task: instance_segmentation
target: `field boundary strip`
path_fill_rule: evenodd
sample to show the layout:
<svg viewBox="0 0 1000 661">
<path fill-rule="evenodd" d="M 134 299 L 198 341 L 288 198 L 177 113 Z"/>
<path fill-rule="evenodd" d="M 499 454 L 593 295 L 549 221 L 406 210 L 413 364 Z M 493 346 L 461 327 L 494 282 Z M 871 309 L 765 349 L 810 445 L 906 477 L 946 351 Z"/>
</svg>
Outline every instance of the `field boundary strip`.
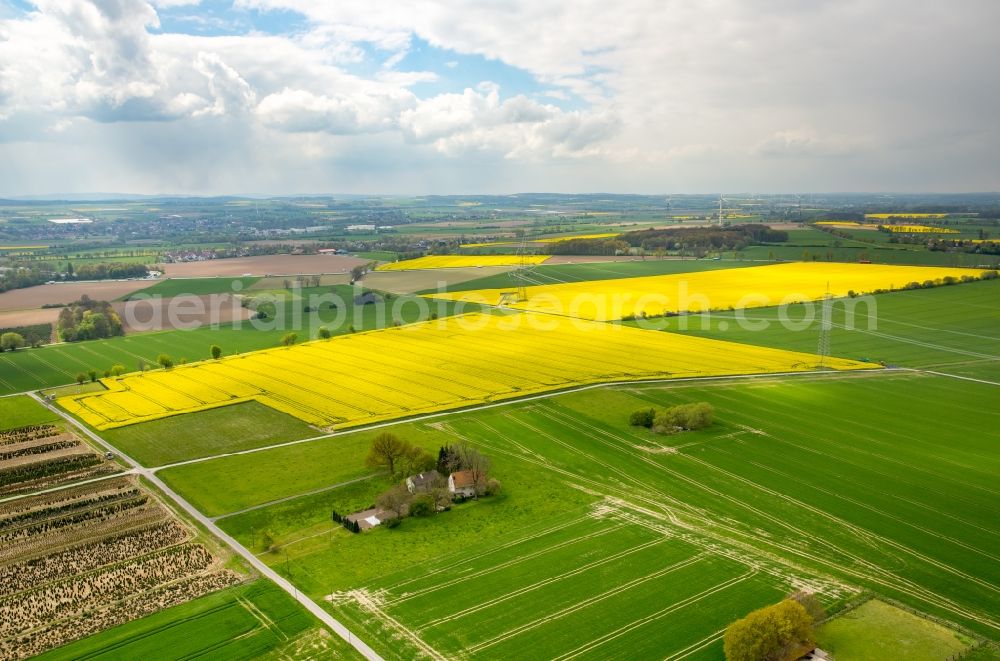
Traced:
<svg viewBox="0 0 1000 661">
<path fill-rule="evenodd" d="M 174 462 L 148 468 L 152 473 L 228 457 L 244 455 L 324 440 L 349 434 L 380 429 L 393 426 L 460 414 L 519 404 L 597 388 L 632 386 L 651 386 L 674 385 L 681 387 L 687 384 L 709 381 L 752 380 L 775 378 L 781 379 L 791 377 L 838 378 L 860 378 L 918 371 L 908 368 L 887 367 L 875 370 L 839 372 L 833 371 L 787 372 L 678 378 L 674 379 L 647 379 L 605 382 L 572 387 L 523 397 L 407 417 L 337 430 L 326 434 L 259 447 Z"/>
</svg>

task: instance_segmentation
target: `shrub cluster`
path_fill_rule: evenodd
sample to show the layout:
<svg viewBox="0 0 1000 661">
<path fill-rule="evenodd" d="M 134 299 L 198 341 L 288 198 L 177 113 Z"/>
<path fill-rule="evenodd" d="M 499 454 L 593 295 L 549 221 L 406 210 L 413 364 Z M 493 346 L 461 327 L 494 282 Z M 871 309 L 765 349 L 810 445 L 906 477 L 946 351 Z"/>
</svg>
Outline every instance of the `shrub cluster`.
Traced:
<svg viewBox="0 0 1000 661">
<path fill-rule="evenodd" d="M 678 405 L 658 410 L 654 408 L 635 410 L 630 416 L 630 425 L 650 428 L 655 432 L 665 434 L 702 429 L 711 425 L 714 420 L 714 408 L 708 402 L 698 402 Z"/>
<path fill-rule="evenodd" d="M 120 317 L 107 301 L 95 301 L 85 295 L 69 306 L 61 309 L 57 324 L 57 332 L 60 339 L 67 342 L 118 336 L 124 334 Z"/>
</svg>

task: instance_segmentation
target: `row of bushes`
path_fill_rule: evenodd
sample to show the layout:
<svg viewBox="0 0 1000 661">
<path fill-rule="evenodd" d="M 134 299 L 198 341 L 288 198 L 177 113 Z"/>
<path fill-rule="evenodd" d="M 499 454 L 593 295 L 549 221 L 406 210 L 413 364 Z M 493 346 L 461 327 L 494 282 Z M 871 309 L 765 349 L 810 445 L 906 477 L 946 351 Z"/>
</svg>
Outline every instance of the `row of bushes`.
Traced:
<svg viewBox="0 0 1000 661">
<path fill-rule="evenodd" d="M 56 458 L 48 461 L 13 467 L 0 471 L 0 488 L 6 487 L 29 481 L 96 465 L 103 461 L 100 457 L 92 453 Z"/>
<path fill-rule="evenodd" d="M 48 424 L 42 425 L 32 425 L 1 431 L 0 432 L 0 445 L 12 444 L 40 438 L 45 438 L 57 435 L 61 432 L 56 426 Z"/>
<path fill-rule="evenodd" d="M 84 497 L 65 502 L 54 503 L 46 507 L 28 509 L 7 516 L 0 520 L 0 531 L 19 525 L 38 520 L 52 519 L 56 517 L 64 516 L 76 511 L 92 508 L 96 506 L 113 502 L 133 499 L 141 496 L 141 491 L 135 487 L 130 490 L 110 492 L 100 492 Z"/>
<path fill-rule="evenodd" d="M 153 525 L 127 531 L 92 542 L 40 557 L 0 567 L 0 596 L 6 596 L 38 587 L 48 582 L 76 575 L 133 558 L 186 541 L 190 537 L 187 529 L 175 521 L 165 521 Z"/>
<path fill-rule="evenodd" d="M 45 625 L 51 621 L 84 613 L 127 595 L 151 589 L 163 584 L 203 572 L 213 564 L 214 558 L 206 548 L 199 544 L 186 544 L 159 551 L 93 572 L 68 578 L 22 593 L 0 599 L 0 637 L 6 638 Z"/>
<path fill-rule="evenodd" d="M 0 461 L 8 460 L 20 457 L 24 457 L 52 452 L 63 449 L 79 446 L 79 442 L 74 439 L 55 440 L 55 441 L 19 447 L 12 450 L 0 451 Z M 4 444 L 9 446 L 14 444 Z"/>
<path fill-rule="evenodd" d="M 45 520 L 29 525 L 17 528 L 0 534 L 0 541 L 7 543 L 43 534 L 89 521 L 104 520 L 119 514 L 145 505 L 148 501 L 148 496 L 144 495 L 130 499 L 113 502 L 79 512 L 74 512 L 56 519 Z"/>
</svg>

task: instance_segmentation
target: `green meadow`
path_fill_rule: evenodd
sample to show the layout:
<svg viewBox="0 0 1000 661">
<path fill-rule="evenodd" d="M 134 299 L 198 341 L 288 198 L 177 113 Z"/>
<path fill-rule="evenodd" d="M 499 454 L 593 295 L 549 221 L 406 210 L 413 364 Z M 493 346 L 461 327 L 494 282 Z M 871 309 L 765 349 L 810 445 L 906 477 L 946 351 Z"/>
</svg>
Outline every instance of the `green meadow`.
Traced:
<svg viewBox="0 0 1000 661">
<path fill-rule="evenodd" d="M 257 658 L 305 659 L 318 658 L 361 658 L 345 642 L 328 632 L 286 593 L 269 581 L 261 579 L 254 582 L 223 590 L 102 632 L 36 657 L 40 661 L 138 659 L 158 660 L 204 658 L 230 660 Z"/>
<path fill-rule="evenodd" d="M 277 551 L 260 556 L 317 600 L 334 594 L 330 607 L 338 617 L 359 624 L 373 620 L 368 594 L 378 595 L 376 644 L 432 647 L 447 656 L 467 647 L 506 654 L 540 644 L 551 659 L 570 653 L 599 658 L 649 638 L 660 652 L 689 650 L 693 658 L 718 658 L 722 628 L 736 615 L 779 599 L 796 584 L 810 584 L 834 607 L 862 587 L 990 637 L 1000 632 L 991 603 L 1000 578 L 993 549 L 1000 534 L 994 505 L 1000 418 L 993 385 L 915 373 L 887 372 L 861 375 L 829 375 L 611 387 L 392 427 L 396 434 L 427 447 L 465 440 L 491 457 L 503 494 L 466 503 L 427 519 L 407 519 L 398 527 L 354 535 L 332 525 L 329 513 L 366 507 L 386 483 L 380 478 L 293 498 L 368 473 L 362 457 L 373 432 L 357 432 L 292 446 L 167 469 L 159 475 L 210 515 L 224 514 L 290 497 L 288 501 L 220 519 L 223 528 L 259 552 L 265 530 Z M 699 401 L 712 403 L 718 420 L 707 430 L 663 436 L 626 424 L 632 409 Z M 410 598 L 417 585 L 429 595 L 455 595 L 445 601 Z M 580 574 L 572 572 L 585 559 L 597 563 Z M 666 617 L 690 635 L 674 636 Z M 692 559 L 674 574 L 656 572 Z M 573 546 L 578 565 L 562 560 Z M 586 633 L 561 638 L 566 630 Z M 595 527 L 611 529 L 594 537 Z"/>
</svg>

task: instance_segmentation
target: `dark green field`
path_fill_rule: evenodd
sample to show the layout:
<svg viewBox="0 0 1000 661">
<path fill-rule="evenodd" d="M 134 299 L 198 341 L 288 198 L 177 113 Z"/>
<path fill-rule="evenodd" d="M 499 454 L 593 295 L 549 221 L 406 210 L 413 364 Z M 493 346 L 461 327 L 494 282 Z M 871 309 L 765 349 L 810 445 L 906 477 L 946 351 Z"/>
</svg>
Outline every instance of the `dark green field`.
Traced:
<svg viewBox="0 0 1000 661">
<path fill-rule="evenodd" d="M 1000 381 L 1000 281 L 994 280 L 923 290 L 894 292 L 867 298 L 837 300 L 832 306 L 830 346 L 832 355 L 887 363 Z M 785 315 L 794 325 L 788 328 L 781 323 L 780 309 L 763 308 L 746 311 L 742 317 L 727 312 L 649 320 L 628 323 L 656 329 L 684 332 L 717 339 L 813 353 L 817 351 L 821 313 L 820 306 L 791 305 Z M 801 323 L 811 314 L 815 317 L 811 323 Z M 848 314 L 848 305 L 854 305 L 853 312 Z"/>
<path fill-rule="evenodd" d="M 293 440 L 312 437 L 320 433 L 305 423 L 254 401 L 182 416 L 175 416 L 105 431 L 102 436 L 134 459 L 147 466 L 156 466 L 226 452 L 233 452 Z"/>
<path fill-rule="evenodd" d="M 58 420 L 57 416 L 34 400 L 27 396 L 0 397 L 0 431 L 31 425 L 41 424 Z"/>
<path fill-rule="evenodd" d="M 271 582 L 262 580 L 218 592 L 97 634 L 36 657 L 42 661 L 73 660 L 154 659 L 159 660 L 205 658 L 231 660 L 266 657 L 290 659 L 329 658 L 358 658 L 347 644 L 321 628 L 318 622 L 289 596 Z"/>
<path fill-rule="evenodd" d="M 614 535 L 641 535 L 649 529 L 680 537 L 695 548 L 727 549 L 770 567 L 762 585 L 751 579 L 733 593 L 737 602 L 700 602 L 698 621 L 723 625 L 732 612 L 775 601 L 794 579 L 814 581 L 833 603 L 851 592 L 834 581 L 872 590 L 990 637 L 1000 634 L 994 595 L 1000 582 L 995 546 L 998 537 L 995 481 L 1000 468 L 995 452 L 1000 432 L 995 386 L 913 373 L 879 374 L 663 384 L 598 389 L 490 410 L 449 416 L 443 424 L 400 423 L 393 431 L 423 445 L 466 439 L 493 458 L 503 495 L 466 504 L 427 520 L 408 519 L 397 529 L 352 535 L 329 524 L 329 509 L 357 507 L 378 490 L 379 483 L 305 497 L 219 521 L 247 545 L 259 544 L 261 530 L 269 530 L 282 553 L 261 556 L 313 597 L 360 588 L 377 590 L 404 579 L 447 585 L 456 576 L 435 566 L 448 567 L 455 549 L 474 549 L 469 558 L 488 554 L 534 529 L 573 521 L 598 504 L 610 508 L 609 519 L 627 527 Z M 363 474 L 362 451 L 371 433 L 360 433 L 196 465 L 201 477 L 188 466 L 161 474 L 186 496 L 215 514 L 309 491 L 339 481 L 342 475 Z M 582 584 L 542 572 L 537 580 L 555 579 L 554 593 L 529 590 L 522 597 L 501 600 L 501 610 L 475 608 L 464 626 L 427 629 L 425 640 L 447 653 L 517 631 L 522 607 L 531 622 L 578 603 L 574 618 L 552 621 L 597 636 L 601 630 L 585 618 L 592 594 L 631 584 L 634 571 L 651 573 L 669 563 L 638 561 L 612 562 Z M 627 427 L 627 414 L 638 407 L 708 400 L 719 418 L 710 430 L 665 437 Z M 695 578 L 615 608 L 615 617 L 637 622 L 699 584 Z M 388 609 L 403 629 L 425 631 L 426 607 Z M 586 641 L 559 642 L 554 629 L 526 629 L 523 644 L 533 644 L 535 633 L 548 631 L 546 653 L 555 656 Z M 361 603 L 348 599 L 333 609 L 338 617 L 370 627 L 371 616 Z M 696 658 L 717 658 L 721 648 L 706 623 L 706 645 Z M 496 588 L 504 595 L 534 575 L 514 573 Z M 684 641 L 657 637 L 661 652 L 682 648 Z M 485 600 L 492 583 L 465 583 Z M 379 628 L 382 644 L 399 635 L 399 628 Z M 485 558 L 471 576 L 496 571 Z M 729 574 L 720 568 L 707 573 L 722 582 Z M 586 549 L 584 523 L 573 527 Z M 599 543 L 590 558 L 612 553 Z M 495 567 L 517 556 L 502 552 Z M 642 624 L 636 633 L 661 631 Z M 615 648 L 601 645 L 595 656 Z"/>
<path fill-rule="evenodd" d="M 168 298 L 183 295 L 203 295 L 225 293 L 242 292 L 258 281 L 260 277 L 209 277 L 207 278 L 169 278 L 158 282 L 150 287 L 141 290 L 130 295 L 131 298 L 140 298 L 144 296 L 157 296 Z"/>
</svg>

